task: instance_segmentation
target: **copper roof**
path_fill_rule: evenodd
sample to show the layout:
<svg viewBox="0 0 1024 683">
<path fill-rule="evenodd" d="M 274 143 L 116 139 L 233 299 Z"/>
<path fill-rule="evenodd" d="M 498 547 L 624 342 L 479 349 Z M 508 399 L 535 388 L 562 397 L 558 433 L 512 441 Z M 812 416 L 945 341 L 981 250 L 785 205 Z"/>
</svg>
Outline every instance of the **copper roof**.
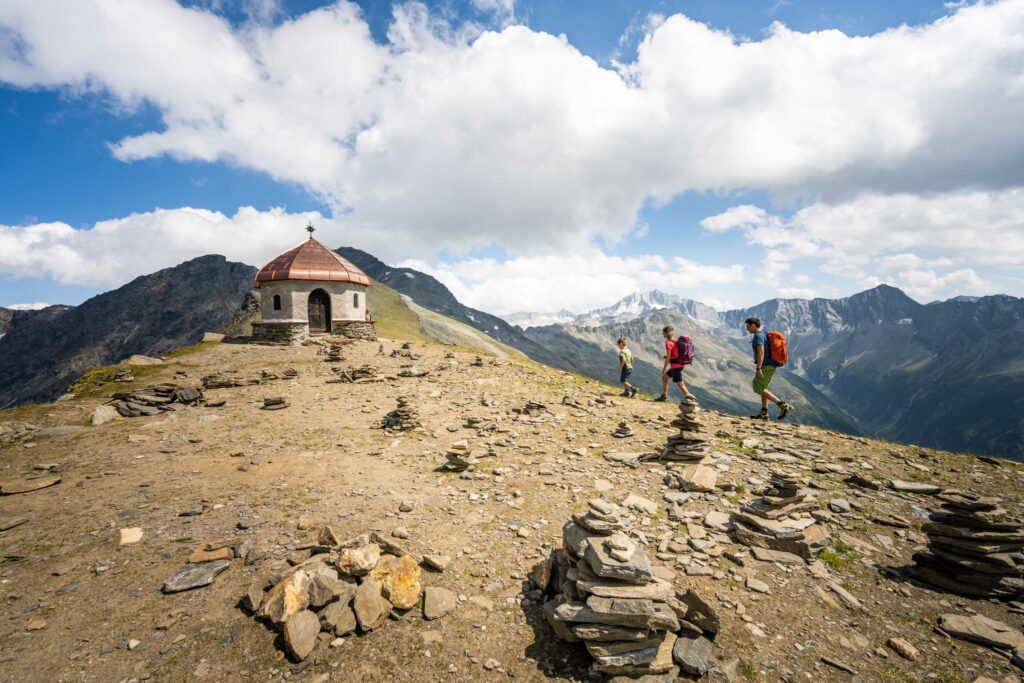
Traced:
<svg viewBox="0 0 1024 683">
<path fill-rule="evenodd" d="M 368 286 L 370 281 L 367 275 L 353 264 L 310 236 L 308 240 L 276 257 L 260 269 L 256 277 L 256 287 L 261 282 L 283 280 L 304 280 L 350 282 Z"/>
</svg>

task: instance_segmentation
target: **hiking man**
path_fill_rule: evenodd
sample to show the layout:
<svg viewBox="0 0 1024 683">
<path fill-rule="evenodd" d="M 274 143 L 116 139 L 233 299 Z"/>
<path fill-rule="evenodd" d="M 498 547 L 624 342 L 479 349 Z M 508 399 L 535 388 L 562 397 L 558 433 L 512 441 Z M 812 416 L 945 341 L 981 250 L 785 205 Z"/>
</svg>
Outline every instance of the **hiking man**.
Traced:
<svg viewBox="0 0 1024 683">
<path fill-rule="evenodd" d="M 632 373 L 634 361 L 632 352 L 627 346 L 626 338 L 619 338 L 617 344 L 619 351 L 619 364 L 620 382 L 623 386 L 623 391 L 621 396 L 625 397 L 634 398 L 638 392 L 638 388 L 630 384 L 628 380 Z"/>
<path fill-rule="evenodd" d="M 769 400 L 777 405 L 779 409 L 778 420 L 783 420 L 793 409 L 792 405 L 783 401 L 767 389 L 777 369 L 786 362 L 786 358 L 777 359 L 772 356 L 769 335 L 777 335 L 777 339 L 782 341 L 776 341 L 777 355 L 785 354 L 785 338 L 778 332 L 766 333 L 762 331 L 762 323 L 757 317 L 746 318 L 745 324 L 747 331 L 753 335 L 751 342 L 754 356 L 755 374 L 752 385 L 753 391 L 761 397 L 761 408 L 759 412 L 751 416 L 751 419 L 764 420 L 769 420 L 768 405 Z"/>
<path fill-rule="evenodd" d="M 695 399 L 684 384 L 682 374 L 686 359 L 681 358 L 673 326 L 667 326 L 662 329 L 665 342 L 665 353 L 662 374 L 662 394 L 654 401 L 661 402 L 667 401 L 669 380 L 673 381 L 683 394 L 683 399 L 695 401 Z"/>
</svg>

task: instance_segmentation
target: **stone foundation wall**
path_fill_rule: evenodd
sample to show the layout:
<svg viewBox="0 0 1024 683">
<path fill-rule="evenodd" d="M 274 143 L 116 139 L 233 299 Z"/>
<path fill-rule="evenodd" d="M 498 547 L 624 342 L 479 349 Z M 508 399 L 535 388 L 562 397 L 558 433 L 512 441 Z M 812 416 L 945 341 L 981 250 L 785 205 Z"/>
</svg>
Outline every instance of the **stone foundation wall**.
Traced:
<svg viewBox="0 0 1024 683">
<path fill-rule="evenodd" d="M 309 338 L 308 323 L 297 322 L 283 323 L 275 323 L 259 322 L 252 325 L 252 335 L 251 339 L 254 343 L 284 345 L 300 345 Z"/>
<path fill-rule="evenodd" d="M 377 338 L 375 327 L 372 322 L 362 321 L 352 321 L 334 320 L 332 323 L 333 334 L 346 337 L 351 339 L 370 340 L 376 340 Z"/>
</svg>

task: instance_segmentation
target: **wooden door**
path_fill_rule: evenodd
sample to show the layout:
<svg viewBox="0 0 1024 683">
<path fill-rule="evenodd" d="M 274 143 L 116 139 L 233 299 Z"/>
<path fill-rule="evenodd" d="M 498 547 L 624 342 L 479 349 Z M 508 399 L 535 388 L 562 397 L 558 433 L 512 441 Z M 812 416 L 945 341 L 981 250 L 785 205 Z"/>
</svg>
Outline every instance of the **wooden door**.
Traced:
<svg viewBox="0 0 1024 683">
<path fill-rule="evenodd" d="M 320 289 L 310 292 L 308 304 L 308 316 L 310 332 L 326 332 L 330 331 L 330 322 L 331 318 L 330 305 L 330 299 L 327 293 Z"/>
</svg>

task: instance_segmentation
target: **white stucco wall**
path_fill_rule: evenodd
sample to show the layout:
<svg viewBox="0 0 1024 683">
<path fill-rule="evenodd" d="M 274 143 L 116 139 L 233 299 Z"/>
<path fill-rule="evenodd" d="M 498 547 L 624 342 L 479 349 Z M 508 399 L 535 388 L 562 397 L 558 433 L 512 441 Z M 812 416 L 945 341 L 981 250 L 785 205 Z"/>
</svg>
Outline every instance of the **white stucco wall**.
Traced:
<svg viewBox="0 0 1024 683">
<path fill-rule="evenodd" d="M 261 319 L 265 322 L 308 322 L 308 299 L 311 292 L 316 289 L 323 289 L 331 298 L 331 318 L 335 321 L 365 320 L 366 301 L 365 286 L 353 283 L 292 280 L 266 282 L 260 283 L 261 301 Z M 281 310 L 274 310 L 273 305 L 274 295 L 281 295 Z M 358 294 L 358 304 L 354 299 Z"/>
</svg>

